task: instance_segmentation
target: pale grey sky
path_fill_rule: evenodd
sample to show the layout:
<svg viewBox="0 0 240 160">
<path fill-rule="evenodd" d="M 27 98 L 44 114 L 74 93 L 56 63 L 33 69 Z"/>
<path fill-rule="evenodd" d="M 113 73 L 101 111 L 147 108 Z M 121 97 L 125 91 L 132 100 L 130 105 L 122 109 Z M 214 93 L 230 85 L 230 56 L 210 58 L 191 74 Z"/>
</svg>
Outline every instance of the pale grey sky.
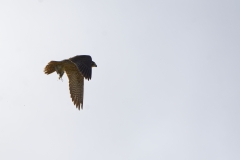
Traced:
<svg viewBox="0 0 240 160">
<path fill-rule="evenodd" d="M 240 0 L 201 0 L 197 1 L 183 0 L 100 0 L 0 0 L 0 68 L 1 73 L 0 88 L 0 159 L 9 160 L 67 160 L 160 160 L 240 160 L 240 154 L 240 76 L 239 72 L 240 66 Z M 78 111 L 71 101 L 68 86 L 68 78 L 64 74 L 62 82 L 55 73 L 48 76 L 43 73 L 44 66 L 51 60 L 60 60 L 83 54 L 91 55 L 98 67 L 93 69 L 92 81 L 85 81 L 84 110 Z"/>
</svg>

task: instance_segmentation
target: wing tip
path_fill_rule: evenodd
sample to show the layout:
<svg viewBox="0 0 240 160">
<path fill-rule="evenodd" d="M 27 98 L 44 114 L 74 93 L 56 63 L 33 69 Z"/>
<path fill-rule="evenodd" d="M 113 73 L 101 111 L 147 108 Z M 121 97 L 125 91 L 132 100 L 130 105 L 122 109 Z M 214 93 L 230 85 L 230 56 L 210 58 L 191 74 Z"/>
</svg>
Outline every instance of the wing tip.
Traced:
<svg viewBox="0 0 240 160">
<path fill-rule="evenodd" d="M 79 104 L 75 104 L 76 108 L 80 111 L 81 110 L 83 110 L 83 104 L 81 103 Z"/>
</svg>

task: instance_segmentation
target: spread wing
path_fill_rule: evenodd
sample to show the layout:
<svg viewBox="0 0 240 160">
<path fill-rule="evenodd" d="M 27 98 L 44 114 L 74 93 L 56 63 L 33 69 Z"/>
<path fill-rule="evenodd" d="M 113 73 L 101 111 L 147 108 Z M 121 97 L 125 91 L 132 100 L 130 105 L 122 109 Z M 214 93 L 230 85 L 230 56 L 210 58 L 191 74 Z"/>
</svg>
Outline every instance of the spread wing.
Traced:
<svg viewBox="0 0 240 160">
<path fill-rule="evenodd" d="M 92 68 L 92 60 L 91 56 L 85 55 L 79 55 L 81 56 L 76 56 L 69 59 L 71 61 L 76 65 L 78 69 L 85 78 L 89 80 L 90 78 L 91 80 Z"/>
<path fill-rule="evenodd" d="M 74 104 L 80 111 L 80 106 L 82 110 L 83 108 L 83 103 L 84 85 L 84 78 L 79 71 L 76 65 L 70 61 L 66 61 L 65 67 L 64 68 L 69 80 L 69 88 L 72 100 Z"/>
</svg>

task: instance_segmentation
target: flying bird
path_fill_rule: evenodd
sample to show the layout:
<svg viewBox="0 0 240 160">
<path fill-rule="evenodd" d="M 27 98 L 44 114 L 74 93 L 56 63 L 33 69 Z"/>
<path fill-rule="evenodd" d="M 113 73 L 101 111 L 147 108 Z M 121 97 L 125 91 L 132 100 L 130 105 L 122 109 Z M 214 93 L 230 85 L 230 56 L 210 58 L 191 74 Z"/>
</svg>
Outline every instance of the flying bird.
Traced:
<svg viewBox="0 0 240 160">
<path fill-rule="evenodd" d="M 91 56 L 87 55 L 79 55 L 74 57 L 60 61 L 50 61 L 46 66 L 44 70 L 45 74 L 50 74 L 56 71 L 59 76 L 59 79 L 61 79 L 65 71 L 67 75 L 69 80 L 69 88 L 71 97 L 73 102 L 80 111 L 80 108 L 83 109 L 83 104 L 84 84 L 84 78 L 88 80 L 90 80 L 92 75 L 92 67 L 97 67 L 96 63 L 92 60 Z"/>
</svg>

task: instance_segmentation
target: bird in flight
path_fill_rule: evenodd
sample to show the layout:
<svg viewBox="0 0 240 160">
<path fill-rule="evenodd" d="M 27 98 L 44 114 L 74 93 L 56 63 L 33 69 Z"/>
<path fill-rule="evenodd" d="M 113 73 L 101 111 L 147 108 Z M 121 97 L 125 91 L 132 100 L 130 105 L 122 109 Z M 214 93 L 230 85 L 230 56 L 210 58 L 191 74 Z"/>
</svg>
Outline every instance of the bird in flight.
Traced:
<svg viewBox="0 0 240 160">
<path fill-rule="evenodd" d="M 83 104 L 84 84 L 84 78 L 88 80 L 90 80 L 92 75 L 92 67 L 97 67 L 96 63 L 92 60 L 91 56 L 87 55 L 79 55 L 74 57 L 60 61 L 50 61 L 46 66 L 44 70 L 45 74 L 50 74 L 56 71 L 59 76 L 59 79 L 61 79 L 65 71 L 67 75 L 69 80 L 69 88 L 71 96 L 73 102 L 80 111 L 80 108 L 83 109 Z"/>
</svg>

